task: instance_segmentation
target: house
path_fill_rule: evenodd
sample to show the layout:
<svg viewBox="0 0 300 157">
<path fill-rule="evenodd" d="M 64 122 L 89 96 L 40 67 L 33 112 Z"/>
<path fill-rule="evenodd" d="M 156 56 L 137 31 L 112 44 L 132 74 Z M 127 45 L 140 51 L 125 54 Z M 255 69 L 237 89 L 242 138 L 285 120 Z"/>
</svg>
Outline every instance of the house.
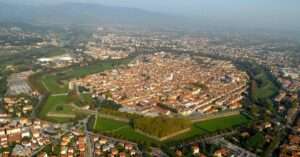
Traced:
<svg viewBox="0 0 300 157">
<path fill-rule="evenodd" d="M 250 136 L 249 132 L 245 131 L 246 132 L 241 133 L 241 135 L 243 138 L 248 137 Z"/>
<path fill-rule="evenodd" d="M 111 152 L 113 155 L 117 155 L 118 154 L 118 150 L 115 148 L 113 148 L 112 147 Z"/>
<path fill-rule="evenodd" d="M 29 119 L 25 118 L 20 118 L 19 121 L 20 124 L 23 125 L 28 125 L 26 126 L 31 125 L 31 121 Z"/>
<path fill-rule="evenodd" d="M 99 149 L 95 149 L 95 154 L 100 156 L 101 154 L 102 156 L 102 152 L 101 149 L 97 148 Z"/>
<path fill-rule="evenodd" d="M 122 152 L 118 155 L 121 157 L 126 157 L 126 153 L 124 152 Z"/>
<path fill-rule="evenodd" d="M 229 151 L 226 149 L 219 149 L 221 150 L 217 150 L 214 152 L 214 156 L 219 157 L 227 156 Z"/>
<path fill-rule="evenodd" d="M 272 127 L 272 124 L 269 122 L 266 122 L 260 125 L 265 129 L 268 128 L 270 128 Z"/>
<path fill-rule="evenodd" d="M 182 151 L 178 150 L 176 150 L 176 156 L 181 157 L 183 156 Z"/>
<path fill-rule="evenodd" d="M 105 152 L 109 151 L 110 149 L 110 147 L 106 145 L 105 144 L 102 148 L 102 151 Z"/>
<path fill-rule="evenodd" d="M 31 142 L 29 141 L 24 141 L 23 140 L 22 145 L 26 147 L 31 147 Z"/>
<path fill-rule="evenodd" d="M 24 130 L 21 132 L 21 134 L 22 138 L 27 137 L 31 137 L 30 130 L 28 129 Z"/>
<path fill-rule="evenodd" d="M 39 154 L 38 157 L 49 157 L 49 155 L 45 152 L 43 152 Z"/>
<path fill-rule="evenodd" d="M 34 129 L 36 130 L 32 130 L 32 133 L 33 137 L 38 138 L 40 137 L 40 130 Z"/>
<path fill-rule="evenodd" d="M 21 133 L 21 128 L 19 127 L 12 127 L 14 128 L 10 128 L 6 129 L 6 131 L 7 135 L 14 134 Z"/>
<path fill-rule="evenodd" d="M 33 107 L 32 105 L 25 105 L 23 108 L 23 112 L 26 113 L 34 108 Z"/>
<path fill-rule="evenodd" d="M 0 136 L 2 136 L 6 135 L 5 129 L 4 128 L 0 128 Z"/>
<path fill-rule="evenodd" d="M 198 154 L 200 150 L 198 146 L 192 146 L 193 155 L 194 154 Z"/>
<path fill-rule="evenodd" d="M 133 145 L 129 144 L 126 144 L 125 147 L 126 150 L 130 150 L 133 149 Z"/>
<path fill-rule="evenodd" d="M 105 144 L 109 141 L 105 138 L 101 138 L 99 142 L 101 145 Z"/>
<path fill-rule="evenodd" d="M 11 143 L 18 142 L 16 143 L 21 142 L 22 138 L 20 133 L 18 134 L 12 134 L 8 136 L 8 142 Z"/>
</svg>

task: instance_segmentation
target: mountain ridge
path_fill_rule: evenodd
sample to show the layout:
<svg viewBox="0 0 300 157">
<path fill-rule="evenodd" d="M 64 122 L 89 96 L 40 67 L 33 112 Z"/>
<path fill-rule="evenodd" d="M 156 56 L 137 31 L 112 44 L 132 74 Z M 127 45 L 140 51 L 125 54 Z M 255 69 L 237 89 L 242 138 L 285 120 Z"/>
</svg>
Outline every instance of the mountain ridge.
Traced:
<svg viewBox="0 0 300 157">
<path fill-rule="evenodd" d="M 179 18 L 170 15 L 149 11 L 136 8 L 118 7 L 106 6 L 97 4 L 85 3 L 64 3 L 56 5 L 35 5 L 37 6 L 0 3 L 0 21 L 13 22 L 17 21 L 22 22 L 45 25 L 49 24 L 50 25 L 62 24 L 73 25 L 89 25 L 110 24 L 131 25 L 138 26 L 136 25 L 147 26 L 156 26 L 163 25 L 167 26 L 176 24 L 180 24 L 178 23 Z"/>
</svg>

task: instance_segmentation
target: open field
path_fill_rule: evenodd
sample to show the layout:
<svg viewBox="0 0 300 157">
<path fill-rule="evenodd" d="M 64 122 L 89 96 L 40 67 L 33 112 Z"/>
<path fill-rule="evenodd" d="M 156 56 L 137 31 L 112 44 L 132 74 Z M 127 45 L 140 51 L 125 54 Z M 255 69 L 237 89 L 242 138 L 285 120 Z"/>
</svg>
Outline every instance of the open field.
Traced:
<svg viewBox="0 0 300 157">
<path fill-rule="evenodd" d="M 58 81 L 56 77 L 55 79 L 56 76 L 52 75 L 51 76 L 47 76 L 38 80 L 39 83 L 46 88 L 48 92 L 55 94 L 60 94 L 69 92 L 68 91 L 68 84 L 61 81 Z"/>
<path fill-rule="evenodd" d="M 105 70 L 109 70 L 114 68 L 115 67 L 126 64 L 130 63 L 133 59 L 134 58 L 126 58 L 124 59 L 108 61 L 99 61 L 99 62 L 88 66 L 78 67 L 77 68 L 65 71 L 64 74 L 66 78 L 73 78 L 82 77 L 95 73 L 101 72 Z"/>
<path fill-rule="evenodd" d="M 175 141 L 184 139 L 192 137 L 197 135 L 215 132 L 215 131 L 224 129 L 228 129 L 238 125 L 244 124 L 250 122 L 250 119 L 244 115 L 240 114 L 239 115 L 235 115 L 227 117 L 218 118 L 210 120 L 197 122 L 193 124 L 192 129 L 188 132 L 175 137 L 167 141 Z"/>
<path fill-rule="evenodd" d="M 263 72 L 261 73 L 260 74 L 255 76 L 255 80 L 260 83 L 259 84 L 257 90 L 257 97 L 262 99 L 268 97 L 269 97 L 275 94 L 278 90 L 278 89 L 271 80 L 271 78 L 264 72 Z"/>
<path fill-rule="evenodd" d="M 52 50 L 50 51 L 46 54 L 45 53 L 44 57 L 53 57 L 63 55 L 69 53 L 70 53 L 70 49 L 64 48 L 52 48 L 54 49 L 50 49 Z"/>
<path fill-rule="evenodd" d="M 93 98 L 92 99 L 92 94 L 90 93 L 85 93 L 81 94 L 81 95 L 83 99 L 85 103 L 86 101 L 87 103 L 92 102 Z"/>
<path fill-rule="evenodd" d="M 68 96 L 64 95 L 62 96 L 50 96 L 47 101 L 44 105 L 40 113 L 39 114 L 40 117 L 46 119 L 44 118 L 56 120 L 58 119 L 61 121 L 65 120 L 66 121 L 70 120 L 71 117 L 75 116 L 78 112 L 69 105 L 68 104 Z M 48 117 L 48 114 L 53 115 L 65 115 L 64 117 L 60 116 L 54 117 L 56 116 L 52 116 Z M 57 110 L 57 106 L 61 104 L 62 108 L 61 110 Z"/>
<path fill-rule="evenodd" d="M 95 131 L 100 133 L 107 132 L 113 133 L 113 134 L 125 137 L 125 139 L 133 141 L 142 141 L 146 142 L 159 144 L 159 141 L 157 141 L 153 139 L 141 134 L 136 132 L 127 122 L 122 122 L 109 119 L 103 118 L 98 117 L 96 122 Z"/>
<path fill-rule="evenodd" d="M 8 49 L 4 49 L 0 48 L 0 56 L 3 56 L 11 54 L 11 53 Z"/>
<path fill-rule="evenodd" d="M 165 142 L 168 142 L 181 140 L 192 137 L 197 135 L 210 133 L 215 132 L 218 130 L 227 129 L 231 128 L 238 125 L 244 124 L 250 122 L 249 118 L 241 114 L 240 115 L 236 115 L 227 117 L 219 118 L 211 120 L 203 121 L 194 123 L 190 131 L 187 132 L 170 139 Z M 136 132 L 129 124 L 129 123 L 112 120 L 98 117 L 96 122 L 95 129 L 98 132 L 108 132 L 113 133 L 117 135 L 125 137 L 127 140 L 138 141 L 143 141 L 158 144 L 162 144 L 162 143 L 153 139 Z"/>
<path fill-rule="evenodd" d="M 131 62 L 133 58 L 125 58 L 125 59 L 109 61 L 98 62 L 94 64 L 87 66 L 78 67 L 51 74 L 45 76 L 37 79 L 38 83 L 42 86 L 49 92 L 53 94 L 58 94 L 67 93 L 68 91 L 68 83 L 71 79 L 76 78 L 82 77 L 95 73 L 101 72 L 105 70 L 113 69 L 114 67 L 129 63 Z"/>
</svg>

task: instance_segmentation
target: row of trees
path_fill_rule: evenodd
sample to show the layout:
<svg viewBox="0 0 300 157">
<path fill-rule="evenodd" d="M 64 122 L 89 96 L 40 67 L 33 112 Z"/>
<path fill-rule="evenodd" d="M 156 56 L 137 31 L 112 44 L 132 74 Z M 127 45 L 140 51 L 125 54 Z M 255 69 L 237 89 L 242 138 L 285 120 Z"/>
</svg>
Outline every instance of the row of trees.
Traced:
<svg viewBox="0 0 300 157">
<path fill-rule="evenodd" d="M 120 112 L 113 109 L 107 108 L 101 108 L 97 111 L 99 111 L 99 113 L 101 113 L 115 116 L 127 119 L 135 119 L 143 116 L 137 114 L 124 112 Z"/>
<path fill-rule="evenodd" d="M 154 117 L 156 118 L 148 117 L 140 117 L 133 120 L 134 128 L 138 129 L 144 132 L 154 136 L 161 137 L 166 136 L 171 134 L 182 130 L 187 128 L 191 127 L 191 121 L 185 118 L 178 118 L 158 117 Z"/>
</svg>

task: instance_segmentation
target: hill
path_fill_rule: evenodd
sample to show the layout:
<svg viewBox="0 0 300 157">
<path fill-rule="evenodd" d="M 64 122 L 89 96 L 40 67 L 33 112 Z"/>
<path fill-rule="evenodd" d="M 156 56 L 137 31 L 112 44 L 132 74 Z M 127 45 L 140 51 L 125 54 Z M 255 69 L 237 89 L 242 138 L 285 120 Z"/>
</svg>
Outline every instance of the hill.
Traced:
<svg viewBox="0 0 300 157">
<path fill-rule="evenodd" d="M 36 6 L 30 5 L 24 5 L 10 4 L 0 3 L 0 22 L 22 22 L 34 24 L 45 25 L 59 25 L 63 24 L 70 25 L 97 25 L 101 24 L 106 25 L 128 25 L 141 26 L 148 25 L 146 26 L 172 25 L 178 22 L 178 19 L 172 16 L 168 15 L 134 8 L 118 7 L 105 6 L 96 4 L 76 3 L 67 3 L 55 5 L 40 5 Z"/>
</svg>

